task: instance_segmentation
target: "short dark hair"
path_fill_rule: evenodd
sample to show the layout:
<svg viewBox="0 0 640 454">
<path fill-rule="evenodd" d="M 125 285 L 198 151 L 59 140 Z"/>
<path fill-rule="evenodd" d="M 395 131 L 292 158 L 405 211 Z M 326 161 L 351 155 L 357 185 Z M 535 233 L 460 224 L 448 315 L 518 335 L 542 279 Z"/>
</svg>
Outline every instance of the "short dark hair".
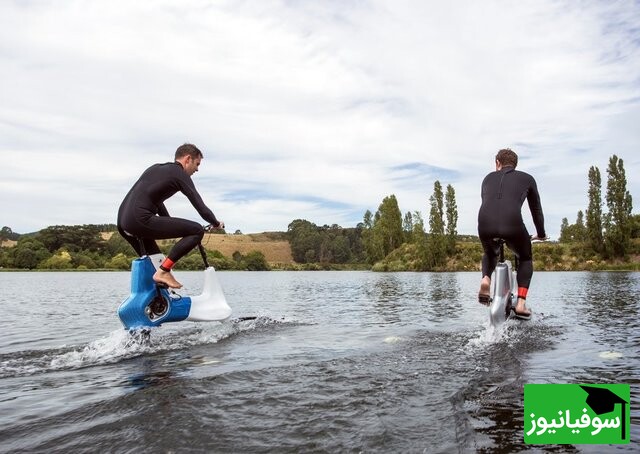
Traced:
<svg viewBox="0 0 640 454">
<path fill-rule="evenodd" d="M 201 151 L 193 144 L 185 143 L 177 148 L 175 155 L 176 160 L 188 155 L 195 159 L 199 158 L 202 159 L 203 155 Z"/>
<path fill-rule="evenodd" d="M 516 153 L 512 150 L 508 148 L 504 149 L 500 149 L 495 158 L 502 166 L 511 166 L 515 168 L 518 162 L 518 157 Z"/>
</svg>

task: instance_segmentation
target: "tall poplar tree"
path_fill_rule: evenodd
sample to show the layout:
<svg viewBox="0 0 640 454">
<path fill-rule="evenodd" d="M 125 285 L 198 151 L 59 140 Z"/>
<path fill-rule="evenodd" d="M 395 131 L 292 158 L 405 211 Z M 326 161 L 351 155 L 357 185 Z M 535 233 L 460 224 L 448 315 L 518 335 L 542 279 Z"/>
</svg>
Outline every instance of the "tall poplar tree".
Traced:
<svg viewBox="0 0 640 454">
<path fill-rule="evenodd" d="M 586 214 L 586 234 L 588 243 L 595 253 L 600 253 L 603 251 L 603 238 L 602 229 L 603 225 L 602 212 L 601 181 L 601 174 L 597 167 L 593 166 L 589 169 L 588 176 L 588 182 L 589 186 L 588 193 L 588 206 Z"/>
<path fill-rule="evenodd" d="M 436 267 L 444 263 L 446 255 L 446 245 L 444 219 L 444 204 L 442 187 L 440 182 L 436 180 L 434 184 L 434 191 L 430 198 L 429 233 L 427 244 L 427 249 L 426 264 L 429 269 Z"/>
<path fill-rule="evenodd" d="M 417 211 L 414 211 L 413 216 L 413 225 L 411 242 L 418 244 L 424 243 L 425 238 L 424 221 L 421 212 Z"/>
<path fill-rule="evenodd" d="M 378 209 L 379 216 L 374 225 L 374 235 L 380 237 L 383 249 L 384 257 L 400 246 L 404 241 L 404 235 L 402 221 L 402 215 L 397 202 L 395 195 L 391 195 L 384 198 Z"/>
<path fill-rule="evenodd" d="M 606 219 L 606 230 L 605 243 L 607 251 L 617 257 L 622 257 L 626 255 L 629 248 L 631 236 L 631 222 L 632 200 L 630 193 L 628 192 L 623 160 L 614 155 L 610 159 L 607 171 L 608 175 L 607 188 L 607 201 L 608 213 Z"/>
<path fill-rule="evenodd" d="M 370 211 L 366 211 L 364 220 L 365 228 L 363 232 L 363 241 L 369 263 L 374 263 L 382 259 L 392 251 L 398 247 L 404 242 L 403 219 L 395 195 L 391 195 L 384 198 L 372 220 Z"/>
<path fill-rule="evenodd" d="M 571 242 L 572 238 L 571 239 L 570 229 L 568 221 L 566 217 L 562 219 L 561 224 L 560 231 L 559 242 L 564 243 L 566 243 Z"/>
<path fill-rule="evenodd" d="M 440 182 L 436 180 L 434 184 L 434 188 L 433 193 L 430 198 L 430 215 L 429 219 L 430 233 L 435 234 L 444 235 L 445 231 L 444 224 L 444 203 L 442 187 Z"/>
<path fill-rule="evenodd" d="M 578 210 L 574 232 L 574 236 L 576 241 L 583 242 L 586 240 L 586 229 L 584 219 L 584 214 L 582 210 Z"/>
<path fill-rule="evenodd" d="M 448 183 L 445 196 L 446 226 L 447 249 L 450 254 L 455 253 L 455 246 L 457 231 L 458 212 L 455 197 L 455 191 L 452 185 Z"/>
<path fill-rule="evenodd" d="M 367 210 L 364 215 L 363 223 L 364 227 L 362 231 L 362 239 L 367 261 L 372 264 L 374 263 L 382 257 L 382 251 L 380 245 L 376 243 L 376 239 L 374 236 L 374 217 L 370 210 Z"/>
<path fill-rule="evenodd" d="M 405 213 L 403 220 L 403 228 L 405 236 L 405 242 L 410 242 L 411 240 L 413 229 L 413 220 L 412 213 L 409 211 Z"/>
</svg>

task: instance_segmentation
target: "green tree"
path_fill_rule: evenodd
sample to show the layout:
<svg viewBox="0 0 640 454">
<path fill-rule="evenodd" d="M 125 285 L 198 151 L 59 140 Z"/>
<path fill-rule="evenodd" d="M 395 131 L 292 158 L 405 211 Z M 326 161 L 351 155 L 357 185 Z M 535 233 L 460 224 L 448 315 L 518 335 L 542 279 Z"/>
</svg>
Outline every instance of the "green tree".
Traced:
<svg viewBox="0 0 640 454">
<path fill-rule="evenodd" d="M 583 243 L 587 241 L 587 231 L 584 222 L 584 215 L 581 209 L 577 214 L 576 223 L 569 225 L 567 219 L 563 218 L 560 230 L 560 235 L 559 242 L 572 243 L 576 242 Z"/>
<path fill-rule="evenodd" d="M 32 236 L 22 236 L 18 241 L 15 247 L 11 248 L 11 253 L 13 256 L 13 266 L 17 268 L 30 269 L 37 268 L 39 263 L 51 256 L 51 253 L 47 250 L 43 244 Z"/>
<path fill-rule="evenodd" d="M 368 262 L 372 264 L 381 260 L 404 242 L 403 219 L 395 195 L 391 195 L 384 198 L 373 217 L 368 209 L 364 216 L 364 229 L 362 233 L 362 239 Z"/>
<path fill-rule="evenodd" d="M 299 263 L 311 263 L 315 262 L 330 263 L 346 263 L 353 258 L 364 262 L 364 248 L 362 235 L 367 236 L 364 231 L 368 230 L 361 224 L 355 229 L 344 229 L 336 224 L 319 227 L 309 221 L 297 219 L 290 223 L 287 232 L 294 260 Z"/>
<path fill-rule="evenodd" d="M 104 267 L 110 269 L 123 270 L 129 270 L 131 267 L 131 259 L 123 253 L 119 253 L 113 257 L 105 263 Z"/>
<path fill-rule="evenodd" d="M 441 183 L 436 180 L 434 184 L 433 193 L 430 198 L 430 215 L 429 219 L 430 233 L 435 234 L 444 235 L 445 231 L 444 218 L 444 208 L 443 193 Z"/>
<path fill-rule="evenodd" d="M 67 250 L 62 249 L 55 254 L 45 260 L 39 264 L 39 267 L 45 269 L 69 269 L 73 268 L 71 255 Z"/>
<path fill-rule="evenodd" d="M 416 270 L 426 270 L 428 261 L 427 239 L 424 222 L 421 212 L 418 211 L 414 211 L 413 216 L 414 221 L 411 239 L 411 243 L 415 245 L 415 250 Z"/>
<path fill-rule="evenodd" d="M 368 263 L 372 264 L 380 260 L 384 257 L 382 246 L 379 242 L 377 237 L 374 234 L 374 228 L 375 220 L 373 215 L 370 210 L 367 210 L 364 215 L 363 222 L 362 241 L 365 252 L 366 260 Z"/>
<path fill-rule="evenodd" d="M 2 241 L 9 240 L 16 241 L 19 239 L 20 235 L 16 233 L 14 233 L 10 227 L 6 226 L 4 226 L 0 231 L 0 244 Z"/>
<path fill-rule="evenodd" d="M 623 160 L 614 155 L 610 159 L 607 171 L 608 175 L 607 188 L 607 201 L 608 213 L 606 219 L 606 228 L 605 243 L 608 252 L 616 257 L 624 257 L 627 253 L 629 249 L 631 236 L 631 222 L 632 200 L 630 193 L 627 190 L 627 184 L 624 167 Z"/>
<path fill-rule="evenodd" d="M 587 240 L 591 248 L 594 252 L 601 253 L 604 248 L 603 235 L 602 231 L 603 225 L 602 207 L 601 186 L 601 174 L 597 167 L 593 166 L 589 169 L 588 176 L 588 206 L 586 214 L 586 234 Z"/>
<path fill-rule="evenodd" d="M 373 226 L 373 215 L 370 210 L 366 210 L 363 219 L 364 228 L 372 228 Z"/>
<path fill-rule="evenodd" d="M 243 258 L 244 265 L 246 270 L 253 271 L 268 271 L 270 268 L 267 262 L 263 253 L 259 251 L 251 251 Z"/>
<path fill-rule="evenodd" d="M 3 268 L 13 268 L 14 266 L 13 258 L 12 256 L 9 252 L 9 248 L 0 248 L 0 269 Z"/>
<path fill-rule="evenodd" d="M 421 212 L 417 211 L 414 211 L 413 216 L 413 226 L 412 231 L 411 242 L 417 244 L 423 243 L 425 239 L 425 230 L 424 221 Z"/>
<path fill-rule="evenodd" d="M 383 257 L 387 255 L 398 247 L 403 243 L 404 237 L 402 222 L 402 216 L 395 195 L 391 195 L 384 198 L 378 209 L 375 223 L 373 228 L 374 232 L 374 236 L 378 237 L 382 247 Z"/>
<path fill-rule="evenodd" d="M 291 222 L 288 227 L 288 232 L 293 258 L 297 263 L 308 263 L 308 260 L 315 261 L 322 241 L 316 225 L 306 220 L 297 219 Z"/>
<path fill-rule="evenodd" d="M 37 239 L 43 243 L 48 250 L 52 253 L 62 248 L 73 252 L 82 250 L 89 251 L 102 251 L 105 243 L 101 236 L 99 227 L 92 225 L 83 225 L 69 226 L 59 225 L 48 227 L 38 232 Z"/>
<path fill-rule="evenodd" d="M 446 225 L 447 252 L 452 255 L 455 251 L 455 248 L 457 233 L 458 211 L 455 196 L 455 191 L 452 185 L 448 184 L 447 187 L 445 197 Z"/>
<path fill-rule="evenodd" d="M 574 236 L 577 241 L 582 242 L 586 241 L 587 237 L 587 233 L 585 224 L 584 219 L 584 214 L 582 210 L 579 210 L 577 214 Z"/>
<path fill-rule="evenodd" d="M 362 237 L 364 230 L 364 225 L 360 223 L 354 228 L 345 228 L 343 234 L 348 243 L 350 253 L 349 256 L 349 261 L 356 263 L 362 263 L 366 262 L 366 255 Z"/>
<path fill-rule="evenodd" d="M 429 234 L 427 241 L 427 246 L 426 263 L 427 269 L 432 269 L 443 264 L 446 258 L 446 244 L 444 218 L 444 205 L 442 187 L 439 181 L 435 180 L 433 193 L 430 197 Z"/>
<path fill-rule="evenodd" d="M 14 255 L 13 262 L 13 266 L 17 268 L 29 269 L 33 269 L 37 267 L 41 260 L 37 252 L 32 249 L 28 248 L 21 248 L 16 250 Z"/>
<path fill-rule="evenodd" d="M 570 242 L 571 240 L 571 235 L 570 233 L 568 220 L 565 216 L 565 218 L 563 218 L 561 222 L 560 231 L 559 242 L 566 243 Z"/>
<path fill-rule="evenodd" d="M 72 254 L 72 266 L 79 269 L 94 269 L 98 267 L 97 263 L 92 257 L 87 254 L 81 253 Z"/>
<path fill-rule="evenodd" d="M 403 229 L 405 237 L 405 242 L 410 242 L 413 231 L 413 218 L 412 213 L 409 211 L 405 213 L 403 220 Z"/>
<path fill-rule="evenodd" d="M 640 238 L 640 215 L 632 215 L 631 222 L 631 238 Z"/>
<path fill-rule="evenodd" d="M 137 254 L 133 248 L 118 232 L 112 234 L 106 242 L 105 241 L 104 250 L 105 254 L 112 257 L 120 253 L 127 255 L 134 256 Z"/>
</svg>

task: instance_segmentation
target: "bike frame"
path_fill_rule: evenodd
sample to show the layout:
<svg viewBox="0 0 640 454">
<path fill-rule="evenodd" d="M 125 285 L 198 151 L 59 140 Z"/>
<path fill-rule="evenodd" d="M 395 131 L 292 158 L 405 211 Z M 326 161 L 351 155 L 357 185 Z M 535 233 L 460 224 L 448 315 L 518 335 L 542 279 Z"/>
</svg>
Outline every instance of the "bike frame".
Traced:
<svg viewBox="0 0 640 454">
<path fill-rule="evenodd" d="M 202 257 L 205 268 L 203 290 L 201 295 L 190 297 L 177 295 L 165 286 L 160 285 L 153 281 L 153 275 L 156 269 L 147 255 L 132 261 L 131 284 L 131 295 L 119 306 L 118 315 L 125 328 L 131 332 L 140 329 L 146 329 L 159 326 L 164 323 L 186 320 L 197 321 L 221 321 L 227 319 L 231 314 L 231 309 L 228 305 L 221 287 L 215 276 L 215 269 L 209 265 L 204 247 L 198 243 L 198 248 Z"/>
<path fill-rule="evenodd" d="M 492 295 L 492 300 L 490 306 L 490 321 L 491 325 L 496 326 L 506 321 L 509 317 L 514 306 L 515 297 L 514 291 L 517 287 L 516 271 L 517 269 L 517 256 L 515 260 L 516 267 L 514 268 L 509 260 L 505 260 L 504 255 L 504 245 L 505 241 L 502 239 L 498 239 L 499 251 L 499 260 L 492 276 L 492 284 L 493 288 Z"/>
</svg>

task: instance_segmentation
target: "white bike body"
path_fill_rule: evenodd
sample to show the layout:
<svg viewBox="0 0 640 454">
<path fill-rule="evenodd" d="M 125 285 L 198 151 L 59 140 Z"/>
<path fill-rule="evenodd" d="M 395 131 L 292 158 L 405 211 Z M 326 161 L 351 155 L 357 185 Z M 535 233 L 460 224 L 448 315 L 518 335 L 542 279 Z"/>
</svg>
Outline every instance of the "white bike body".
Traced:
<svg viewBox="0 0 640 454">
<path fill-rule="evenodd" d="M 516 273 L 513 269 L 510 261 L 506 261 L 498 263 L 492 276 L 493 291 L 492 294 L 492 300 L 490 304 L 490 321 L 492 326 L 497 326 L 505 322 L 511 314 L 515 297 L 513 291 L 517 288 Z"/>
<path fill-rule="evenodd" d="M 203 291 L 201 295 L 191 297 L 191 303 L 190 310 L 186 319 L 192 321 L 221 321 L 226 319 L 231 316 L 232 311 L 227 302 L 221 286 L 215 275 L 215 269 L 210 266 L 204 272 L 204 280 Z"/>
</svg>

